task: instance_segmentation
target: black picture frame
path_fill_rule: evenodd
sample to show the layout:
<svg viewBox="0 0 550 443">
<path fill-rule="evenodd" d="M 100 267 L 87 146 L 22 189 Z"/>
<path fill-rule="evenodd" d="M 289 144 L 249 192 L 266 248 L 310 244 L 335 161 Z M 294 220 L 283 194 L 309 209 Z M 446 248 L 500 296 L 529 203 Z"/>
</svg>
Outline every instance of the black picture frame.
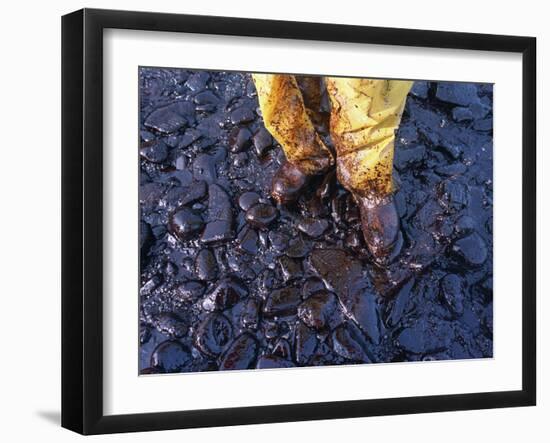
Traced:
<svg viewBox="0 0 550 443">
<path fill-rule="evenodd" d="M 536 38 L 524 37 L 292 22 L 221 17 L 85 9 L 63 16 L 62 21 L 62 426 L 83 434 L 94 434 L 341 418 L 535 405 L 536 399 Z M 522 338 L 522 390 L 511 391 L 297 404 L 106 416 L 103 412 L 103 342 L 102 333 L 103 199 L 103 121 L 103 30 L 108 28 L 327 41 L 434 48 L 447 48 L 518 53 L 522 55 L 523 70 L 522 147 L 523 195 Z"/>
</svg>

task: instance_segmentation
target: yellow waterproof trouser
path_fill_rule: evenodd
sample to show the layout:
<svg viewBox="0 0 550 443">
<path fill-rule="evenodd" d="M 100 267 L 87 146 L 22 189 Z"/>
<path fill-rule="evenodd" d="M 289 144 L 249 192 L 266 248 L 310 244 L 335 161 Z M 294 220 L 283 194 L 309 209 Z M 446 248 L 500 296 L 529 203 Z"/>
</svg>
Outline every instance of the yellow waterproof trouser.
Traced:
<svg viewBox="0 0 550 443">
<path fill-rule="evenodd" d="M 412 81 L 327 77 L 325 81 L 331 104 L 330 127 L 331 138 L 336 150 L 337 172 L 340 181 L 348 190 L 361 196 L 381 198 L 393 192 L 392 172 L 395 132 L 399 126 L 407 95 L 413 85 Z M 320 174 L 334 163 L 332 154 L 315 130 L 296 79 L 293 75 L 273 74 L 253 74 L 265 126 L 281 145 L 288 160 L 308 174 Z"/>
</svg>

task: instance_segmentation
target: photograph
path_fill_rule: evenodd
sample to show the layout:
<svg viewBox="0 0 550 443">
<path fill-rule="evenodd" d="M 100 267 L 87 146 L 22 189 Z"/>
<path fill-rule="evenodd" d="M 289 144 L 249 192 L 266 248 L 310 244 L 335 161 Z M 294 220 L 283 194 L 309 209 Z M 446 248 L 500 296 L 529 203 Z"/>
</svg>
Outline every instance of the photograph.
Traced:
<svg viewBox="0 0 550 443">
<path fill-rule="evenodd" d="M 138 152 L 135 165 L 139 170 L 139 295 L 139 375 L 235 370 L 255 370 L 363 364 L 424 364 L 433 360 L 493 359 L 493 83 L 453 82 L 423 79 L 358 78 L 316 74 L 220 71 L 181 67 L 138 66 Z"/>
<path fill-rule="evenodd" d="M 242 1 L 58 1 L 6 2 L 2 32 L 3 171 L 2 264 L 3 356 L 1 441 L 74 443 L 93 435 L 93 442 L 169 443 L 196 440 L 205 443 L 337 442 L 342 439 L 415 443 L 467 443 L 473 436 L 484 442 L 537 442 L 550 433 L 550 384 L 543 379 L 550 366 L 550 322 L 544 321 L 550 285 L 543 272 L 550 264 L 550 239 L 544 218 L 550 219 L 550 155 L 543 155 L 544 122 L 550 120 L 550 87 L 542 88 L 549 65 L 550 27 L 541 2 L 517 5 L 466 0 L 448 6 L 434 0 L 326 4 L 280 0 L 276 3 Z"/>
</svg>

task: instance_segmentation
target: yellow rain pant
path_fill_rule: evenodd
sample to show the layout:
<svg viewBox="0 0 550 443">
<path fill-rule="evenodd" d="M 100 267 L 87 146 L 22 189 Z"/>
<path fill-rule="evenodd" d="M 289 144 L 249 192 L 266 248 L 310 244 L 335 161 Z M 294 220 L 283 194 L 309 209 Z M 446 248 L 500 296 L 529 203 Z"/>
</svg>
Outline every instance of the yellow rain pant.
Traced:
<svg viewBox="0 0 550 443">
<path fill-rule="evenodd" d="M 334 164 L 331 152 L 324 143 L 315 129 L 306 108 L 303 97 L 294 75 L 253 74 L 253 78 L 258 93 L 259 103 L 266 128 L 281 145 L 288 161 L 297 166 L 304 172 L 308 174 L 318 174 Z"/>
<path fill-rule="evenodd" d="M 338 178 L 344 187 L 360 196 L 381 198 L 393 192 L 392 173 L 395 132 L 399 126 L 407 95 L 414 82 L 409 81 L 327 77 L 325 81 L 331 104 L 330 129 L 331 138 L 336 150 Z M 295 77 L 291 75 L 269 74 L 253 74 L 265 126 L 281 145 L 288 160 L 309 174 L 320 174 L 333 164 L 332 154 L 316 132 Z"/>
</svg>

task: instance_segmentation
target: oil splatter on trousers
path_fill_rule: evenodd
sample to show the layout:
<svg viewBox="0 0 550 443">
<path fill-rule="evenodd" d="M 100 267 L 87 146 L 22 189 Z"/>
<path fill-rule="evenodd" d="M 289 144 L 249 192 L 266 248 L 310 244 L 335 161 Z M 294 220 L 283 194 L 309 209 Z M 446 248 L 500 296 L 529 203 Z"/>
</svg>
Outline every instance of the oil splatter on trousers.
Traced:
<svg viewBox="0 0 550 443">
<path fill-rule="evenodd" d="M 287 160 L 308 174 L 321 174 L 336 163 L 338 179 L 349 191 L 364 197 L 382 198 L 394 192 L 392 179 L 395 133 L 400 123 L 408 92 L 412 86 L 413 81 L 334 77 L 298 77 L 285 74 L 252 74 L 258 94 L 259 102 L 266 128 L 282 146 Z M 322 82 L 324 82 L 330 101 L 330 136 L 335 149 L 335 155 L 327 146 L 316 129 L 320 119 L 316 110 L 321 99 Z"/>
</svg>

